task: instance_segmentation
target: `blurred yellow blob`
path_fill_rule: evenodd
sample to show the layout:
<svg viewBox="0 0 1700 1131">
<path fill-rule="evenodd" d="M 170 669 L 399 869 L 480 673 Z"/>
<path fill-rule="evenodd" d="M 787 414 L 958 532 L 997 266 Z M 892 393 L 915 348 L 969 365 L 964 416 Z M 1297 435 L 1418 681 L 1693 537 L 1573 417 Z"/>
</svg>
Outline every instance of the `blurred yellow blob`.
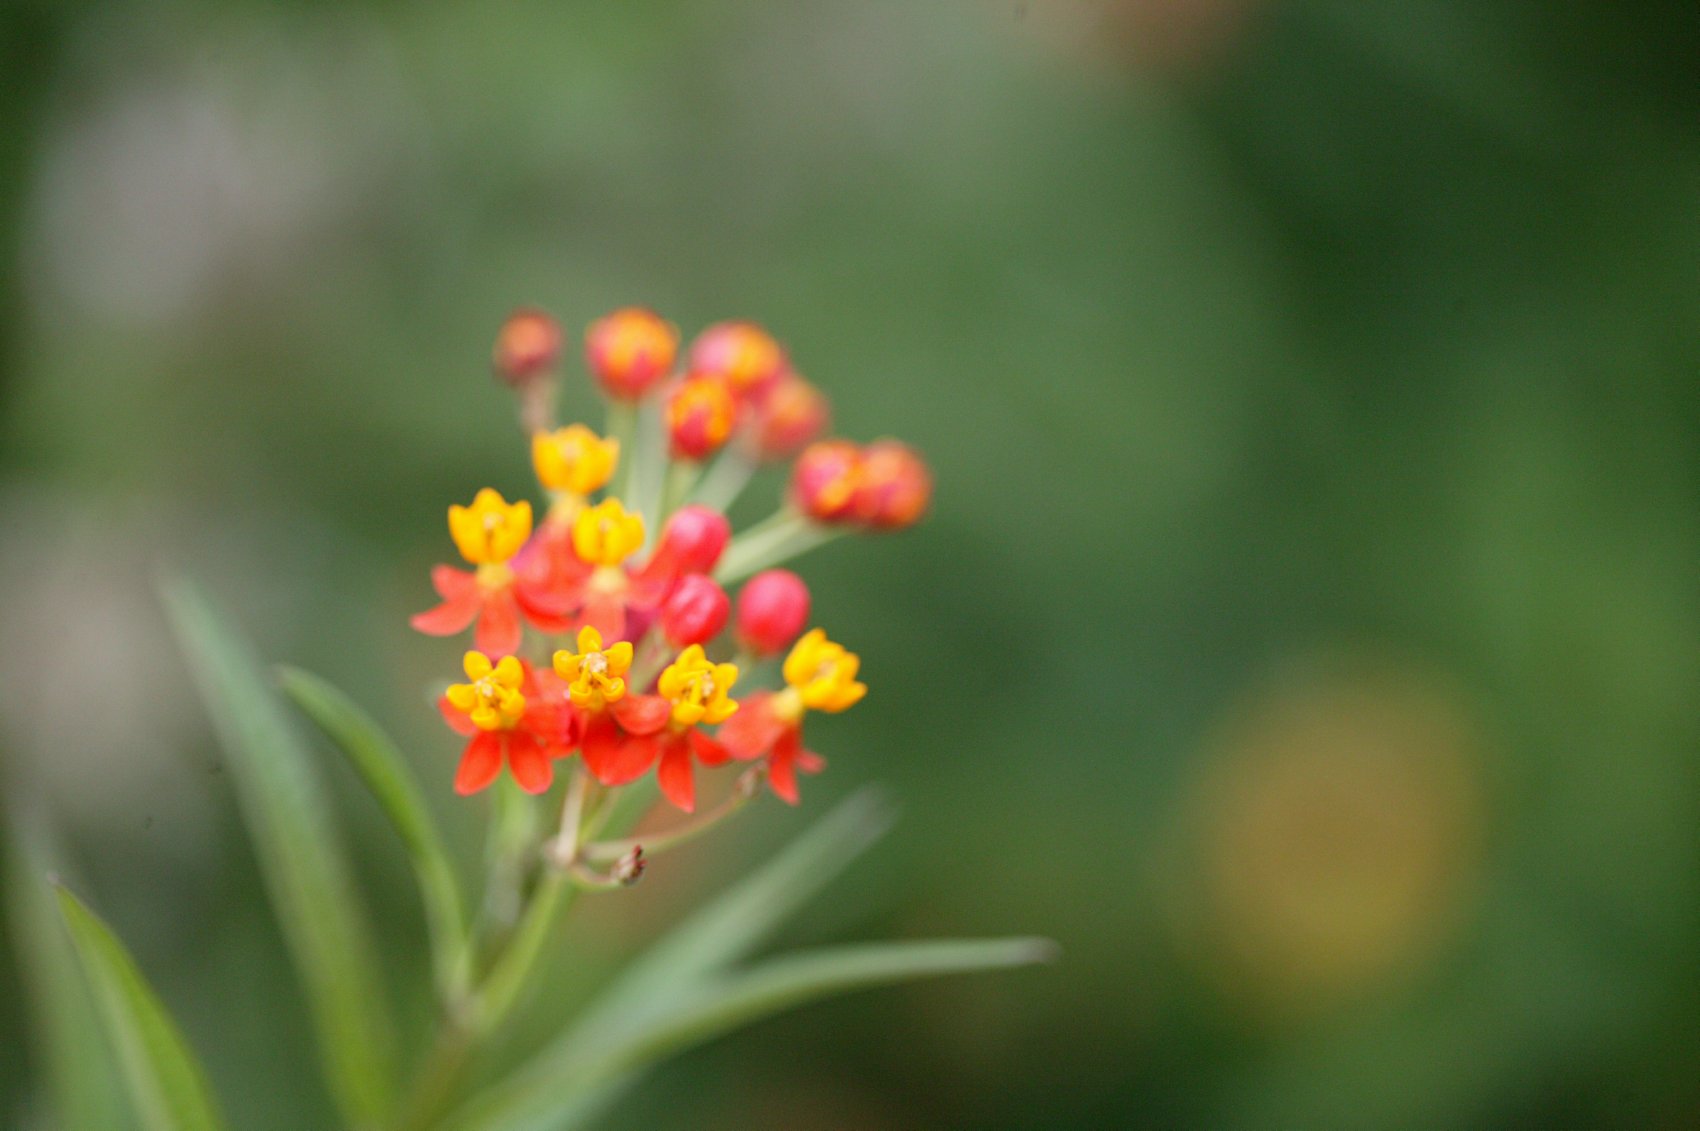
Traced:
<svg viewBox="0 0 1700 1131">
<path fill-rule="evenodd" d="M 1420 671 L 1358 661 L 1328 662 L 1242 701 L 1220 728 L 1188 815 L 1194 823 L 1194 871 L 1184 882 L 1189 941 L 1216 978 L 1251 1012 L 1279 1017 L 1316 1011 L 1398 979 L 1421 965 L 1454 928 L 1480 862 L 1479 740 L 1459 694 Z"/>
</svg>

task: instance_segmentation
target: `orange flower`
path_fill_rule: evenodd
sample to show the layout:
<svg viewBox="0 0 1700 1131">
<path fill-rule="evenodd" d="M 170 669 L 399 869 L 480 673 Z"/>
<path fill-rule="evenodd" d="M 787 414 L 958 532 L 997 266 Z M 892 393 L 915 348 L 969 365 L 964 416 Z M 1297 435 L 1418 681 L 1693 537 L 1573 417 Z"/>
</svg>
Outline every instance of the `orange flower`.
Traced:
<svg viewBox="0 0 1700 1131">
<path fill-rule="evenodd" d="M 463 557 L 477 569 L 468 571 L 441 564 L 432 570 L 432 582 L 443 603 L 410 619 L 413 628 L 430 635 L 453 635 L 476 623 L 474 639 L 477 650 L 497 657 L 514 654 L 522 641 L 521 616 L 543 631 L 562 631 L 565 626 L 540 578 L 527 571 L 523 576 L 508 564 L 526 544 L 533 528 L 530 502 L 508 503 L 492 488 L 480 490 L 470 507 L 450 506 L 448 514 L 449 531 Z"/>
<path fill-rule="evenodd" d="M 798 804 L 797 770 L 815 774 L 825 767 L 824 759 L 802 747 L 801 723 L 810 710 L 838 713 L 860 701 L 866 693 L 866 685 L 858 681 L 859 657 L 828 639 L 824 631 L 816 627 L 795 644 L 782 667 L 786 688 L 778 692 L 762 692 L 747 698 L 718 734 L 720 742 L 733 757 L 743 760 L 767 757 L 769 783 L 775 794 L 791 804 Z"/>
<path fill-rule="evenodd" d="M 575 719 L 565 706 L 564 684 L 548 673 L 538 673 L 512 655 L 495 662 L 479 651 L 468 651 L 462 665 L 469 683 L 451 685 L 437 705 L 451 729 L 469 738 L 456 774 L 455 789 L 461 796 L 479 792 L 494 782 L 505 762 L 521 790 L 534 794 L 546 792 L 553 780 L 552 761 L 570 754 Z"/>
</svg>

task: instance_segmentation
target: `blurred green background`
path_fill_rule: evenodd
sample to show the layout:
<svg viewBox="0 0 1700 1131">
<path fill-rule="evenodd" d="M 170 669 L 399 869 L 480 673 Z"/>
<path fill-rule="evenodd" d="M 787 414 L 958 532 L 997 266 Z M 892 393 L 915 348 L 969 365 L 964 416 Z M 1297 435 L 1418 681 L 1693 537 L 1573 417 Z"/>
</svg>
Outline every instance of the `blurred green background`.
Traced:
<svg viewBox="0 0 1700 1131">
<path fill-rule="evenodd" d="M 552 968 L 535 1026 L 683 911 L 863 782 L 883 782 L 904 807 L 897 833 L 787 940 L 1038 932 L 1062 942 L 1058 966 L 867 994 L 767 1023 L 667 1065 L 607 1126 L 657 1129 L 1694 1127 L 1700 1120 L 1700 17 L 1691 3 L 1541 5 L 1507 0 L 1045 0 L 912 4 L 12 3 L 0 19 L 0 756 L 9 807 L 52 820 L 69 875 L 121 932 L 184 1024 L 243 1129 L 329 1126 L 302 1008 L 209 734 L 153 597 L 162 566 L 200 576 L 269 654 L 337 680 L 401 735 L 469 859 L 484 814 L 447 791 L 457 749 L 421 694 L 459 652 L 406 629 L 448 547 L 442 511 L 483 485 L 528 490 L 527 458 L 486 353 L 507 310 L 536 302 L 574 330 L 618 304 L 653 304 L 689 332 L 725 316 L 763 321 L 833 398 L 843 434 L 902 436 L 929 453 L 940 483 L 932 520 L 910 534 L 836 544 L 804 560 L 820 621 L 863 655 L 869 700 L 810 732 L 832 764 L 795 814 L 774 803 L 582 917 Z M 424 963 L 409 874 L 377 812 L 339 765 L 333 779 L 401 995 Z M 0 942 L 0 1123 L 46 1126 L 32 1071 L 27 976 Z M 737 514 L 760 518 L 779 491 L 764 479 Z M 582 379 L 568 410 L 601 415 Z"/>
</svg>

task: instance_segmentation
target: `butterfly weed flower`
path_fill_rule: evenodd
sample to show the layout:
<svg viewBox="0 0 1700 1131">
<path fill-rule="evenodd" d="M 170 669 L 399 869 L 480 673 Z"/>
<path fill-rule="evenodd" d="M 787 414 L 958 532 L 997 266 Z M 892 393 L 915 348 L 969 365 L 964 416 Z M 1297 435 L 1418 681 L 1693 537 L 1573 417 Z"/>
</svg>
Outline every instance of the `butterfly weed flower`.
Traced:
<svg viewBox="0 0 1700 1131">
<path fill-rule="evenodd" d="M 811 591 L 784 563 L 851 532 L 907 528 L 927 512 L 933 479 L 920 456 L 902 444 L 820 440 L 830 420 L 825 395 L 796 375 L 780 343 L 753 322 L 720 322 L 696 339 L 680 369 L 678 332 L 652 311 L 626 307 L 590 325 L 584 356 L 607 404 L 602 430 L 556 419 L 561 328 L 542 311 L 518 310 L 497 334 L 493 367 L 514 394 L 540 497 L 510 501 L 490 486 L 446 510 L 450 537 L 465 566 L 437 565 L 430 576 L 441 602 L 410 621 L 429 636 L 472 635 L 456 679 L 433 697 L 443 722 L 465 741 L 445 785 L 488 806 L 483 878 L 473 903 L 396 750 L 356 708 L 304 672 L 281 673 L 288 694 L 351 757 L 409 848 L 429 934 L 437 1029 L 403 1089 L 378 1060 L 344 1061 L 341 1051 L 382 1053 L 386 1011 L 376 1001 L 339 995 L 328 1035 L 330 1082 L 351 1127 L 483 1126 L 513 1099 L 529 1105 L 524 1068 L 506 1081 L 474 1078 L 516 1008 L 533 999 L 537 964 L 558 955 L 556 922 L 578 893 L 617 892 L 636 882 L 656 855 L 690 842 L 770 792 L 796 805 L 799 773 L 819 773 L 826 763 L 803 744 L 807 715 L 843 712 L 866 696 L 859 657 L 808 624 Z M 1049 951 L 1031 939 L 888 948 L 871 965 L 856 952 L 798 962 L 797 993 L 757 1007 L 760 1013 L 851 984 L 844 975 L 872 969 L 875 982 L 1038 961 Z M 192 590 L 171 587 L 170 610 L 196 669 L 248 665 Z M 784 873 L 834 844 L 849 852 L 879 825 L 877 807 L 852 802 L 817 836 L 774 863 Z M 725 515 L 764 463 L 793 458 L 789 482 L 768 518 L 735 532 Z M 571 1076 L 556 1115 L 601 1093 L 615 1077 L 641 1070 L 679 1042 L 669 1039 Z M 285 923 L 342 917 L 337 953 L 365 939 L 345 890 L 307 900 L 283 883 Z M 256 670 L 201 681 L 218 714 L 264 708 Z M 264 831 L 276 789 L 296 781 L 294 774 L 242 774 L 244 812 Z M 298 758 L 235 726 L 232 759 Z M 634 1039 L 673 1033 L 675 1019 L 641 1011 Z M 604 1029 L 595 1006 L 565 1034 Z M 113 957 L 91 946 L 79 948 L 92 973 Z M 559 819 L 544 827 L 544 799 L 556 786 Z M 659 950 L 699 949 L 690 928 Z M 695 975 L 672 996 L 715 988 Z M 211 1109 L 198 1088 L 185 1109 Z M 660 822 L 642 821 L 651 806 L 669 814 Z M 292 846 L 303 852 L 324 838 L 304 837 Z"/>
<path fill-rule="evenodd" d="M 866 695 L 866 685 L 858 681 L 860 657 L 828 639 L 823 629 L 815 628 L 798 640 L 785 660 L 782 671 L 785 687 L 777 692 L 760 692 L 743 701 L 740 710 L 719 733 L 719 741 L 735 757 L 742 760 L 765 758 L 770 786 L 775 794 L 791 804 L 798 804 L 797 772 L 818 773 L 826 766 L 822 757 L 802 747 L 802 722 L 809 711 L 836 713 L 849 709 Z"/>
<path fill-rule="evenodd" d="M 665 799 L 688 813 L 696 808 L 698 770 L 736 760 L 750 764 L 735 795 L 745 799 L 762 777 L 783 800 L 798 801 L 797 774 L 819 772 L 825 762 L 802 744 L 806 715 L 844 711 L 865 695 L 858 657 L 817 629 L 804 633 L 812 603 L 807 583 L 779 563 L 849 531 L 902 529 L 921 519 L 931 502 L 932 474 L 916 451 L 893 440 L 863 446 L 846 439 L 819 439 L 831 423 L 827 397 L 793 369 L 785 349 L 761 326 L 736 320 L 710 326 L 692 342 L 680 366 L 678 331 L 653 311 L 630 306 L 594 321 L 585 335 L 585 361 L 609 405 L 609 428 L 602 434 L 579 422 L 531 429 L 531 464 L 547 500 L 536 527 L 529 501 L 509 502 L 491 488 L 449 511 L 450 534 L 470 569 L 439 566 L 431 576 L 443 603 L 412 621 L 420 630 L 441 636 L 474 629 L 466 676 L 442 701 L 444 717 L 470 738 L 455 788 L 476 793 L 508 766 L 524 789 L 547 788 L 553 759 L 576 751 L 592 788 L 616 790 L 652 772 Z M 538 311 L 518 312 L 498 339 L 498 370 L 506 375 L 553 373 L 559 355 L 559 328 Z M 736 534 L 724 514 L 760 462 L 792 459 L 783 500 L 770 519 Z M 783 654 L 778 683 L 730 696 L 742 665 Z M 595 797 L 573 800 L 573 835 Z M 660 409 L 638 412 L 638 401 L 666 388 Z M 584 864 L 571 846 L 556 860 Z"/>
<path fill-rule="evenodd" d="M 533 524 L 532 505 L 524 499 L 510 504 L 494 488 L 483 488 L 469 506 L 452 505 L 448 511 L 448 524 L 452 540 L 464 559 L 476 568 L 469 571 L 442 564 L 432 570 L 431 581 L 443 603 L 412 618 L 412 627 L 429 635 L 452 635 L 474 626 L 474 642 L 479 651 L 499 657 L 516 653 L 522 639 L 522 615 L 544 629 L 559 628 L 559 617 L 552 612 L 550 597 L 538 579 L 518 573 L 510 564 L 531 536 Z"/>
<path fill-rule="evenodd" d="M 604 648 L 604 638 L 596 628 L 587 626 L 577 633 L 577 651 L 557 650 L 551 662 L 556 675 L 567 683 L 568 694 L 575 716 L 581 753 L 587 768 L 604 786 L 624 785 L 642 775 L 656 759 L 654 736 L 666 724 L 669 712 L 666 701 L 656 696 L 631 693 L 627 677 L 635 654 L 631 642 L 621 640 Z"/>
<path fill-rule="evenodd" d="M 564 710 L 559 688 L 546 688 L 542 676 L 511 655 L 494 662 L 479 651 L 467 651 L 462 663 L 467 682 L 451 685 L 438 704 L 448 726 L 469 739 L 453 784 L 457 793 L 468 795 L 482 791 L 497 779 L 504 763 L 521 789 L 532 794 L 546 792 L 553 780 L 552 760 L 570 754 L 573 736 L 573 716 Z"/>
</svg>

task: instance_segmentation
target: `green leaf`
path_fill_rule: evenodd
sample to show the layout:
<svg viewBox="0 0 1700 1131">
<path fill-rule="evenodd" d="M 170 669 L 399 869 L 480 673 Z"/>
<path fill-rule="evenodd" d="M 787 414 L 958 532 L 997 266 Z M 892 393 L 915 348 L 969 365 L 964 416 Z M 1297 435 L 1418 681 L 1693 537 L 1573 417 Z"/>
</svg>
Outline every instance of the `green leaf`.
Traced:
<svg viewBox="0 0 1700 1131">
<path fill-rule="evenodd" d="M 128 1086 L 145 1126 L 152 1131 L 215 1131 L 225 1126 L 204 1072 L 177 1027 L 121 943 L 108 927 L 64 888 L 58 888 L 59 905 L 84 970 L 99 1002 Z"/>
<path fill-rule="evenodd" d="M 15 804 L 8 813 L 6 910 L 30 1011 L 39 1058 L 58 1128 L 122 1129 L 133 1125 L 90 988 L 78 969 L 76 954 L 65 946 L 64 922 L 49 882 L 49 836 L 41 818 L 39 805 Z"/>
<path fill-rule="evenodd" d="M 934 941 L 846 946 L 793 954 L 764 962 L 749 970 L 721 976 L 688 993 L 662 1013 L 627 1028 L 561 1063 L 538 1060 L 461 1114 L 452 1127 L 485 1131 L 549 1128 L 558 1131 L 581 1124 L 581 1112 L 594 1111 L 599 1093 L 606 1087 L 666 1057 L 788 1009 L 849 991 L 936 976 L 1014 967 L 1052 960 L 1057 948 L 1046 939 L 1018 938 L 1001 940 Z"/>
<path fill-rule="evenodd" d="M 826 886 L 889 829 L 894 812 L 879 790 L 865 789 L 850 797 L 761 867 L 697 911 L 628 966 L 588 1010 L 575 1028 L 575 1041 L 595 1042 L 603 1032 L 672 999 L 680 988 L 749 954 L 810 898 Z"/>
<path fill-rule="evenodd" d="M 303 670 L 280 666 L 278 678 L 290 699 L 344 752 L 402 838 L 419 885 L 439 986 L 451 998 L 464 990 L 467 976 L 466 923 L 460 890 L 435 823 L 398 748 L 368 715 L 331 684 Z"/>
<path fill-rule="evenodd" d="M 348 1120 L 356 1125 L 376 1122 L 389 1108 L 391 1032 L 382 1002 L 382 983 L 373 948 L 335 832 L 325 791 L 299 734 L 244 642 L 229 629 L 193 585 L 180 581 L 166 586 L 165 597 L 173 626 L 224 746 L 236 794 L 273 905 L 309 1001 L 329 1090 Z"/>
<path fill-rule="evenodd" d="M 661 1013 L 712 974 L 749 954 L 799 907 L 832 880 L 889 828 L 892 808 L 875 789 L 853 795 L 753 873 L 710 902 L 632 962 L 588 1008 L 573 1028 L 544 1048 L 516 1078 L 550 1078 L 639 1022 Z M 524 1087 L 501 1084 L 471 1110 L 495 1113 L 524 1100 Z"/>
</svg>

